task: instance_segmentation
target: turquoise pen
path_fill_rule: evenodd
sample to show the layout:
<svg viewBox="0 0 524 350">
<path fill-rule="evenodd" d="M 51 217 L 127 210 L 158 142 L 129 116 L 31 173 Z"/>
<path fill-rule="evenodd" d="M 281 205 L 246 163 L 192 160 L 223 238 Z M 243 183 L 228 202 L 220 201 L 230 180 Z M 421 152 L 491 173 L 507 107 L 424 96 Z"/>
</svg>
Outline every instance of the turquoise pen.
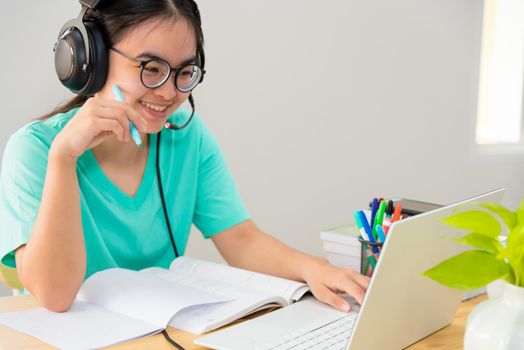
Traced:
<svg viewBox="0 0 524 350">
<path fill-rule="evenodd" d="M 376 229 L 377 233 L 379 237 L 380 242 L 383 243 L 385 242 L 386 237 L 383 229 L 382 226 L 378 225 L 377 224 Z"/>
<path fill-rule="evenodd" d="M 357 225 L 357 227 L 360 233 L 360 235 L 363 240 L 370 241 L 370 240 L 367 234 L 362 225 L 361 219 L 360 219 L 359 215 L 359 211 L 355 210 L 354 215 L 355 221 Z"/>
<path fill-rule="evenodd" d="M 140 135 L 133 122 L 129 121 L 130 126 L 130 130 L 131 136 L 133 140 L 140 149 L 142 146 L 142 141 Z M 124 99 L 120 89 L 119 88 L 115 83 L 113 86 L 112 84 L 112 90 L 116 101 L 120 102 L 124 102 Z"/>
</svg>

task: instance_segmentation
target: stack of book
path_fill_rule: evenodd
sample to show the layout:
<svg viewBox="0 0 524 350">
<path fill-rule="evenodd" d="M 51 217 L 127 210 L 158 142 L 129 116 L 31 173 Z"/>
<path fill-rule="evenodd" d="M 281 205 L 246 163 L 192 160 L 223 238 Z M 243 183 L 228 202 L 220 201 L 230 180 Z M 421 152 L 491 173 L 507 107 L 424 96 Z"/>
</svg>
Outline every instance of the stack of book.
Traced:
<svg viewBox="0 0 524 350">
<path fill-rule="evenodd" d="M 356 225 L 347 225 L 341 227 L 325 230 L 320 233 L 320 237 L 322 241 L 324 253 L 324 257 L 332 264 L 340 267 L 351 268 L 357 271 L 360 271 L 360 266 L 361 246 L 358 240 L 359 232 Z"/>
</svg>

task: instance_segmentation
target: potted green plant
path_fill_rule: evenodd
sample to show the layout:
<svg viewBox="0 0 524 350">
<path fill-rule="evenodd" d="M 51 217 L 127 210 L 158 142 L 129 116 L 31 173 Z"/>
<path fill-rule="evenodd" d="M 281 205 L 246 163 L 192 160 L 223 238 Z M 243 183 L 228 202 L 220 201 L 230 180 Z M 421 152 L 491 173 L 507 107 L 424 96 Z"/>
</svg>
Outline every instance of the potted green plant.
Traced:
<svg viewBox="0 0 524 350">
<path fill-rule="evenodd" d="M 472 248 L 450 258 L 424 272 L 424 275 L 448 287 L 463 290 L 472 290 L 481 288 L 494 281 L 500 280 L 504 281 L 503 293 L 498 298 L 491 298 L 478 304 L 468 316 L 464 345 L 464 350 L 524 349 L 524 200 L 515 212 L 495 203 L 477 203 L 477 208 L 460 212 L 443 220 L 447 225 L 470 232 L 461 238 L 455 240 Z M 499 236 L 507 232 L 506 244 L 500 243 Z"/>
</svg>

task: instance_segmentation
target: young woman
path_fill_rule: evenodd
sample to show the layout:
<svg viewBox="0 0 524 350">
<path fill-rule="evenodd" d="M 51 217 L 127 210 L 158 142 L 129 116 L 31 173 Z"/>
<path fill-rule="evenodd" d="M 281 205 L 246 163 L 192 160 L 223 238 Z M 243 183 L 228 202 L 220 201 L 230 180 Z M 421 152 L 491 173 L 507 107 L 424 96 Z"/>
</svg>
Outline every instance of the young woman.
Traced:
<svg viewBox="0 0 524 350">
<path fill-rule="evenodd" d="M 250 218 L 241 200 L 217 143 L 200 118 L 195 115 L 191 91 L 200 83 L 205 72 L 202 29 L 197 5 L 191 0 L 115 0 L 110 1 L 84 1 L 77 30 L 63 30 L 55 49 L 57 72 L 64 85 L 78 94 L 73 100 L 39 120 L 25 126 L 10 137 L 3 158 L 0 188 L 0 221 L 4 227 L 0 241 L 0 257 L 4 266 L 16 268 L 20 280 L 42 305 L 53 311 L 65 311 L 70 307 L 84 279 L 97 271 L 114 267 L 140 269 L 152 266 L 168 267 L 170 262 L 185 250 L 191 224 L 195 224 L 206 238 L 210 238 L 226 261 L 233 266 L 306 282 L 318 299 L 346 312 L 350 307 L 336 292 L 346 292 L 361 303 L 369 280 L 353 270 L 334 267 L 324 260 L 294 250 L 259 229 Z M 115 101 L 114 86 L 119 86 L 124 102 Z M 179 108 L 187 99 L 191 103 L 192 111 Z M 88 32 L 87 36 L 79 29 L 85 21 Z M 90 50 L 82 55 L 73 50 Z M 164 127 L 167 122 L 173 125 L 171 130 Z"/>
</svg>

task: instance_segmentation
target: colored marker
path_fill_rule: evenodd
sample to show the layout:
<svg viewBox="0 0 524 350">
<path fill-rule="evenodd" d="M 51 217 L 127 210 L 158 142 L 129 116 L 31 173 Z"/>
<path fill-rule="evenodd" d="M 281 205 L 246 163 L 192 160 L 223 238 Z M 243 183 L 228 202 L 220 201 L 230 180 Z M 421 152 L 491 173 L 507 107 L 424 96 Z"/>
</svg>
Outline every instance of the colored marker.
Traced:
<svg viewBox="0 0 524 350">
<path fill-rule="evenodd" d="M 369 239 L 368 241 L 372 243 L 375 243 L 376 241 L 372 233 L 371 227 L 369 225 L 366 217 L 363 211 L 358 211 L 358 215 L 359 215 L 362 226 L 364 229 Z M 371 245 L 373 252 L 378 254 L 379 252 L 378 248 L 376 246 L 372 245 Z"/>
<path fill-rule="evenodd" d="M 384 231 L 384 232 L 387 236 L 387 234 L 391 225 L 392 217 L 394 210 L 393 201 L 389 199 L 386 209 L 384 221 L 382 227 Z"/>
<path fill-rule="evenodd" d="M 139 133 L 134 124 L 130 121 L 129 122 L 130 126 L 130 130 L 131 136 L 133 140 L 140 149 L 142 146 L 142 141 Z M 124 102 L 124 99 L 120 89 L 119 88 L 115 83 L 113 86 L 112 84 L 112 90 L 116 101 L 120 102 Z"/>
<path fill-rule="evenodd" d="M 395 206 L 394 212 L 393 214 L 392 223 L 393 223 L 399 220 L 400 218 L 402 208 L 401 204 L 397 203 Z"/>
<path fill-rule="evenodd" d="M 394 202 L 392 200 L 388 200 L 388 203 L 386 209 L 386 215 L 390 218 L 392 217 L 394 210 Z"/>
<path fill-rule="evenodd" d="M 376 225 L 376 229 L 380 242 L 384 243 L 386 238 L 384 231 L 381 225 Z"/>
<path fill-rule="evenodd" d="M 376 226 L 378 225 L 382 226 L 385 212 L 386 208 L 386 203 L 384 200 L 380 202 L 379 206 L 374 223 L 374 232 L 376 238 L 377 236 Z"/>
<path fill-rule="evenodd" d="M 374 222 L 377 211 L 379 206 L 379 202 L 377 198 L 373 198 L 372 202 L 371 211 L 370 221 L 371 227 L 374 227 Z"/>
<path fill-rule="evenodd" d="M 359 215 L 359 211 L 355 210 L 354 215 L 355 221 L 357 225 L 360 235 L 363 240 L 369 241 L 369 238 L 362 225 L 362 223 Z"/>
</svg>

